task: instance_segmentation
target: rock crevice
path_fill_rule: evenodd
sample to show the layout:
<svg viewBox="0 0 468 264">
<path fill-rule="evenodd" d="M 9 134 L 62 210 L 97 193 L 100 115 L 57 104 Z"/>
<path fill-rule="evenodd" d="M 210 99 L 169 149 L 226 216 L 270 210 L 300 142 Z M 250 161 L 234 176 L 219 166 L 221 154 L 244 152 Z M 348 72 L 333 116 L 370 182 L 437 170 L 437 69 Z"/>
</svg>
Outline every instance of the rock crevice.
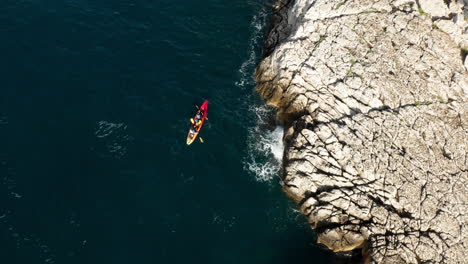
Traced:
<svg viewBox="0 0 468 264">
<path fill-rule="evenodd" d="M 313 228 L 317 231 L 318 241 L 335 251 L 347 251 L 362 247 L 369 260 L 379 263 L 465 263 L 467 257 L 468 167 L 468 77 L 466 61 L 468 21 L 466 1 L 422 0 L 417 1 L 365 0 L 360 1 L 306 0 L 282 0 L 275 5 L 272 23 L 265 45 L 265 57 L 256 70 L 258 91 L 268 103 L 278 107 L 278 115 L 285 121 L 283 186 L 286 193 L 297 202 Z"/>
</svg>

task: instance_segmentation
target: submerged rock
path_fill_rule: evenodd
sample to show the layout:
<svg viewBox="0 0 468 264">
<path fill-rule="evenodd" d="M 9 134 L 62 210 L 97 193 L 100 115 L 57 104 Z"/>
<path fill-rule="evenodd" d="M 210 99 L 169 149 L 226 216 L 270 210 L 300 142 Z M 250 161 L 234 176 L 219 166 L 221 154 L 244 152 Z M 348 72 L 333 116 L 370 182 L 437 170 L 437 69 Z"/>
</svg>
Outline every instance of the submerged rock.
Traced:
<svg viewBox="0 0 468 264">
<path fill-rule="evenodd" d="M 466 69 L 468 49 L 467 33 L 468 21 L 467 1 L 431 0 L 357 0 L 286 0 L 276 2 L 270 31 L 265 46 L 265 56 L 257 69 L 257 89 L 267 102 L 278 107 L 278 114 L 285 122 L 283 170 L 283 184 L 285 192 L 296 201 L 318 235 L 318 242 L 335 251 L 349 251 L 361 247 L 368 261 L 380 263 L 466 263 L 468 250 L 467 223 L 468 201 L 468 74 Z"/>
</svg>

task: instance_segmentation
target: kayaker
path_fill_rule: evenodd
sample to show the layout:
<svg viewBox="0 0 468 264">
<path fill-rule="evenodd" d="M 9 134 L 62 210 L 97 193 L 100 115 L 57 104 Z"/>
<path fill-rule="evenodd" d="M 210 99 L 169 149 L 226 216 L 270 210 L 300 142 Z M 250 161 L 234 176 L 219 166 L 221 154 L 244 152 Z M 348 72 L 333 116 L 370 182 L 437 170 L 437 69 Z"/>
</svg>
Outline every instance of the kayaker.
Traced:
<svg viewBox="0 0 468 264">
<path fill-rule="evenodd" d="M 197 122 L 193 125 L 193 128 L 197 131 L 198 131 L 202 123 L 201 120 L 197 120 L 199 121 Z"/>
<path fill-rule="evenodd" d="M 189 145 L 192 144 L 197 136 L 201 129 L 205 119 L 208 119 L 206 118 L 208 107 L 208 102 L 206 99 L 200 107 L 197 106 L 198 110 L 195 115 L 190 120 L 191 125 L 189 131 L 186 142 L 188 146 Z M 203 144 L 203 141 L 200 137 L 200 140 Z"/>
<path fill-rule="evenodd" d="M 197 115 L 194 120 L 192 117 L 190 120 L 193 125 L 199 125 L 201 122 L 201 120 Z"/>
</svg>

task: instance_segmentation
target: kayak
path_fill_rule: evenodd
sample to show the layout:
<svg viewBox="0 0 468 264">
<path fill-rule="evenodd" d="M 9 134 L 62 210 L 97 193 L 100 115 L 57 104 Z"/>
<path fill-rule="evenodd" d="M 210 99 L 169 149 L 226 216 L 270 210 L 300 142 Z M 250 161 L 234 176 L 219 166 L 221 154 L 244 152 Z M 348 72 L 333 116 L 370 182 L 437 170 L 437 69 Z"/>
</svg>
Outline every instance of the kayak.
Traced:
<svg viewBox="0 0 468 264">
<path fill-rule="evenodd" d="M 198 135 L 207 116 L 208 108 L 208 100 L 205 100 L 201 106 L 200 105 L 199 109 L 192 120 L 195 120 L 198 114 L 202 117 L 200 118 L 201 122 L 198 126 L 194 124 L 192 124 L 189 130 L 186 141 L 187 145 L 189 145 L 193 143 Z"/>
</svg>

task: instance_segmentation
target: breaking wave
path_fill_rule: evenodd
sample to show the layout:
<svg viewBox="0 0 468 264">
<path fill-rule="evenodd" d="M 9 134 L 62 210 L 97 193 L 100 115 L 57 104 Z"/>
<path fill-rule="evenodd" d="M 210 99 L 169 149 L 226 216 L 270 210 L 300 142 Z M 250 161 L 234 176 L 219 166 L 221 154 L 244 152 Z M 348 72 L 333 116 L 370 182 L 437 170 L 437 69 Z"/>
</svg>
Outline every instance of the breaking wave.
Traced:
<svg viewBox="0 0 468 264">
<path fill-rule="evenodd" d="M 244 168 L 253 174 L 257 181 L 265 182 L 270 181 L 279 175 L 281 169 L 284 147 L 283 140 L 283 135 L 284 131 L 282 126 L 275 125 L 275 109 L 268 106 L 260 106 L 252 109 L 255 113 L 257 117 L 257 124 L 249 130 L 248 139 L 247 157 L 244 163 Z"/>
<path fill-rule="evenodd" d="M 284 147 L 282 139 L 283 137 L 283 127 L 277 126 L 275 121 L 276 109 L 270 106 L 265 106 L 259 99 L 256 106 L 249 107 L 248 111 L 255 117 L 255 122 L 252 127 L 248 128 L 247 153 L 244 159 L 244 169 L 253 174 L 256 180 L 262 182 L 268 182 L 278 176 L 282 165 L 282 159 Z M 244 89 L 254 89 L 255 85 L 254 71 L 257 64 L 261 58 L 261 45 L 263 42 L 264 33 L 268 18 L 269 10 L 264 4 L 253 17 L 250 25 L 251 31 L 251 38 L 249 42 L 248 52 L 246 60 L 242 63 L 239 69 L 239 80 L 235 83 L 237 87 Z M 247 101 L 252 102 L 257 101 L 252 95 Z"/>
</svg>

